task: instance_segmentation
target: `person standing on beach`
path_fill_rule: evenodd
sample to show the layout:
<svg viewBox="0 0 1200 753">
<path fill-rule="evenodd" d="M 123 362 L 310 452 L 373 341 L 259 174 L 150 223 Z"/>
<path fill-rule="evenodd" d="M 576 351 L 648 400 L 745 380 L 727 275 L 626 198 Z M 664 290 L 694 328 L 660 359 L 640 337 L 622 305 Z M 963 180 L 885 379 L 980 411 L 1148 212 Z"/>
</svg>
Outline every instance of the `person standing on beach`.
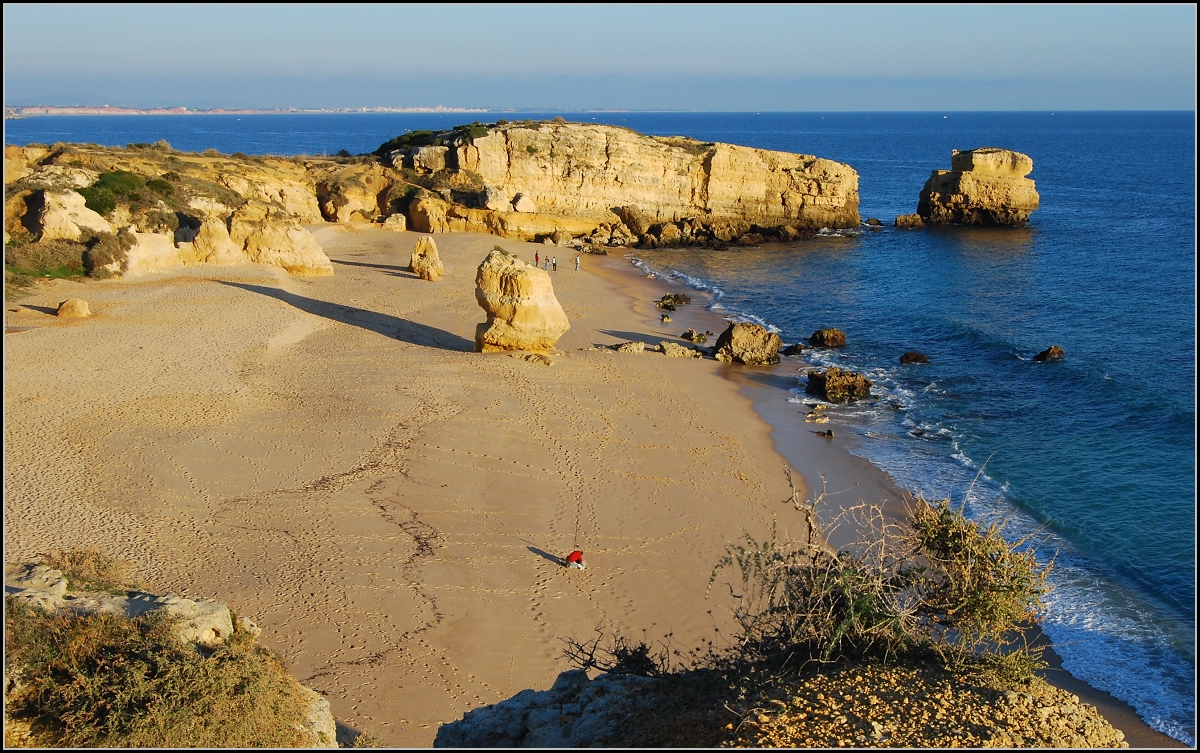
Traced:
<svg viewBox="0 0 1200 753">
<path fill-rule="evenodd" d="M 536 267 L 539 266 L 540 262 L 540 253 L 535 251 L 535 262 L 534 266 Z"/>
<path fill-rule="evenodd" d="M 552 271 L 557 271 L 557 262 L 556 257 L 552 257 Z"/>
<path fill-rule="evenodd" d="M 548 258 L 544 260 L 543 264 L 543 268 L 544 270 L 548 270 L 549 269 L 550 259 Z"/>
<path fill-rule="evenodd" d="M 580 256 L 577 255 L 575 261 L 575 269 L 577 272 L 580 268 Z"/>
</svg>

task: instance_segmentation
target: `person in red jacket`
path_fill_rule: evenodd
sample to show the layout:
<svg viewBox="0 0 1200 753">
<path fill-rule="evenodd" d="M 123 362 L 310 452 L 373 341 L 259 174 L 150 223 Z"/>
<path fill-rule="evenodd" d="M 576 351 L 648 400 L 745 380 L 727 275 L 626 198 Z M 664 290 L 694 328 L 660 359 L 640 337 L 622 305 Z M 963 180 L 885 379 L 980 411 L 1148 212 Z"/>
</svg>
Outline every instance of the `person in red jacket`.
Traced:
<svg viewBox="0 0 1200 753">
<path fill-rule="evenodd" d="M 576 549 L 569 554 L 566 559 L 565 564 L 568 567 L 574 568 L 582 570 L 585 569 L 585 565 L 582 551 Z"/>
</svg>

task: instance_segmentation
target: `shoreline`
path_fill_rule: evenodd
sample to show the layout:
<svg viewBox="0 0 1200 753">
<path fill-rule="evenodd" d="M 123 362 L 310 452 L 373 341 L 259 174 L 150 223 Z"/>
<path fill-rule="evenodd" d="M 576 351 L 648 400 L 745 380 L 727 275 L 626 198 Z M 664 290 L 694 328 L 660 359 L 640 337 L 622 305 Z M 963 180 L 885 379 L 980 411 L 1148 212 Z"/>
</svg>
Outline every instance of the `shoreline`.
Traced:
<svg viewBox="0 0 1200 753">
<path fill-rule="evenodd" d="M 727 364 L 721 374 L 736 384 L 751 401 L 755 414 L 769 426 L 774 447 L 802 477 L 806 490 L 819 488 L 821 475 L 825 482 L 825 503 L 817 508 L 823 527 L 828 526 L 843 509 L 841 502 L 855 503 L 861 501 L 880 504 L 888 523 L 902 522 L 906 516 L 904 499 L 906 494 L 892 477 L 869 461 L 838 446 L 839 438 L 818 438 L 813 428 L 803 420 L 801 406 L 785 400 L 788 388 L 797 386 L 796 367 L 802 360 L 783 357 L 779 365 L 762 367 Z M 1128 703 L 1075 677 L 1065 669 L 1049 638 L 1036 626 L 1031 632 L 1032 644 L 1046 647 L 1044 656 L 1049 666 L 1038 674 L 1050 684 L 1079 696 L 1082 702 L 1092 704 L 1115 727 L 1124 733 L 1131 748 L 1188 748 L 1186 744 L 1150 727 Z M 697 305 L 699 311 L 680 324 L 679 329 L 709 327 L 718 334 L 724 329 L 724 317 Z M 851 543 L 856 535 L 846 527 L 825 528 L 826 539 L 836 548 Z M 693 296 L 699 292 L 685 286 L 672 285 L 657 277 L 652 283 L 661 294 L 683 287 Z M 632 273 L 642 276 L 631 262 Z"/>
<path fill-rule="evenodd" d="M 664 326 L 653 303 L 669 285 L 645 278 L 625 257 L 581 255 L 584 274 L 574 273 L 570 250 L 470 234 L 435 235 L 447 273 L 440 283 L 424 283 L 405 270 L 417 233 L 329 225 L 314 226 L 336 267 L 336 277 L 304 279 L 255 265 L 189 267 L 125 281 L 51 282 L 5 316 L 14 326 L 6 344 L 6 560 L 66 546 L 95 545 L 134 561 L 152 589 L 219 598 L 260 622 L 264 644 L 284 655 L 298 679 L 328 696 L 338 721 L 398 745 L 430 745 L 438 724 L 527 688 L 548 688 L 564 666 L 556 649 L 564 636 L 587 637 L 600 625 L 688 648 L 728 627 L 726 599 L 704 590 L 711 567 L 743 527 L 759 538 L 777 518 L 784 534 L 793 513 L 782 469 L 788 463 L 808 480 L 811 466 L 827 475 L 827 505 L 857 494 L 885 497 L 895 491 L 884 473 L 790 421 L 800 436 L 788 440 L 772 422 L 772 403 L 794 411 L 776 391 L 787 367 L 760 369 L 652 354 L 618 354 L 603 347 L 631 339 L 676 341 L 685 327 L 716 330 L 723 318 L 697 304 L 681 307 Z M 472 294 L 474 268 L 488 249 L 499 243 L 521 255 L 566 252 L 552 282 L 572 324 L 547 367 L 498 354 L 471 354 L 471 338 L 481 314 Z M 96 316 L 84 321 L 59 322 L 51 306 L 70 295 L 89 299 Z M 574 541 L 588 552 L 587 572 L 567 572 L 556 563 Z M 1117 725 L 1134 745 L 1132 725 Z"/>
</svg>

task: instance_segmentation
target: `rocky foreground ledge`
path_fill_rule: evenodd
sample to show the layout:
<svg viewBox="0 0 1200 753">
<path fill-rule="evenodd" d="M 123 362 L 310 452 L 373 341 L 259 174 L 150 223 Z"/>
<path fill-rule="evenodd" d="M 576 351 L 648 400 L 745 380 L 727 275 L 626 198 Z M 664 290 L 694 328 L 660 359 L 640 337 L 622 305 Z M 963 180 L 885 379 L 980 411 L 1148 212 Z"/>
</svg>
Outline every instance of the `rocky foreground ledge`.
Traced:
<svg viewBox="0 0 1200 753">
<path fill-rule="evenodd" d="M 894 666 L 852 664 L 779 683 L 750 700 L 735 698 L 715 674 L 656 678 L 604 673 L 591 680 L 582 669 L 563 672 L 549 691 L 526 690 L 503 702 L 469 711 L 461 720 L 441 726 L 434 747 L 898 747 L 921 748 L 974 747 L 1127 747 L 1123 734 L 1075 696 L 1037 680 L 1006 691 L 973 685 L 932 666 L 919 664 Z"/>
<path fill-rule="evenodd" d="M 216 746 L 337 748 L 337 729 L 328 700 L 288 675 L 274 656 L 253 643 L 262 630 L 248 617 L 235 618 L 228 606 L 213 600 L 158 595 L 113 586 L 95 591 L 87 581 L 70 582 L 62 571 L 42 564 L 5 565 L 5 747 L 173 747 Z M 156 625 L 143 620 L 155 616 L 166 617 L 164 642 L 155 643 Z"/>
</svg>

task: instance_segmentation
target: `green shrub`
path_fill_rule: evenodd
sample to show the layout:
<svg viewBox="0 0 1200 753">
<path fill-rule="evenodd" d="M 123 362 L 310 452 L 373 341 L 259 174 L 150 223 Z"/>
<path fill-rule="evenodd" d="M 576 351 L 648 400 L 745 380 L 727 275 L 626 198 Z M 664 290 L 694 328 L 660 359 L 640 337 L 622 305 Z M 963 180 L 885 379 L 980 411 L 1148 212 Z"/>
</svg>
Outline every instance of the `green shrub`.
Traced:
<svg viewBox="0 0 1200 753">
<path fill-rule="evenodd" d="M 153 145 L 149 143 L 143 142 L 133 143 L 127 144 L 126 149 L 149 149 L 153 147 Z"/>
<path fill-rule="evenodd" d="M 48 614 L 8 597 L 5 612 L 5 666 L 20 667 L 21 684 L 6 697 L 6 712 L 12 719 L 28 723 L 36 747 L 292 747 L 305 743 L 297 728 L 305 720 L 308 704 L 298 683 L 288 675 L 278 657 L 253 643 L 253 637 L 237 629 L 228 642 L 207 655 L 178 640 L 174 621 L 161 609 L 131 619 L 109 614 L 76 615 L 69 612 Z"/>
<path fill-rule="evenodd" d="M 115 209 L 116 205 L 116 197 L 112 191 L 106 188 L 94 185 L 94 186 L 76 189 L 85 199 L 85 206 L 101 215 L 107 215 Z"/>
<path fill-rule="evenodd" d="M 182 180 L 181 175 L 177 172 L 173 171 L 169 171 L 163 174 L 162 179 L 167 181 L 174 182 L 178 182 Z"/>
<path fill-rule="evenodd" d="M 532 154 L 536 154 L 538 151 L 537 147 L 531 144 L 526 147 L 527 153 Z"/>
<path fill-rule="evenodd" d="M 146 182 L 146 187 L 158 194 L 165 196 L 171 196 L 174 192 L 174 187 L 168 181 L 161 178 L 155 178 Z"/>
<path fill-rule="evenodd" d="M 239 151 L 232 154 L 231 157 L 242 160 L 248 160 L 250 159 L 249 155 Z"/>
<path fill-rule="evenodd" d="M 102 173 L 92 187 L 107 189 L 116 195 L 127 196 L 134 196 L 138 190 L 145 186 L 145 181 L 140 177 L 128 171 L 120 170 Z"/>
</svg>

